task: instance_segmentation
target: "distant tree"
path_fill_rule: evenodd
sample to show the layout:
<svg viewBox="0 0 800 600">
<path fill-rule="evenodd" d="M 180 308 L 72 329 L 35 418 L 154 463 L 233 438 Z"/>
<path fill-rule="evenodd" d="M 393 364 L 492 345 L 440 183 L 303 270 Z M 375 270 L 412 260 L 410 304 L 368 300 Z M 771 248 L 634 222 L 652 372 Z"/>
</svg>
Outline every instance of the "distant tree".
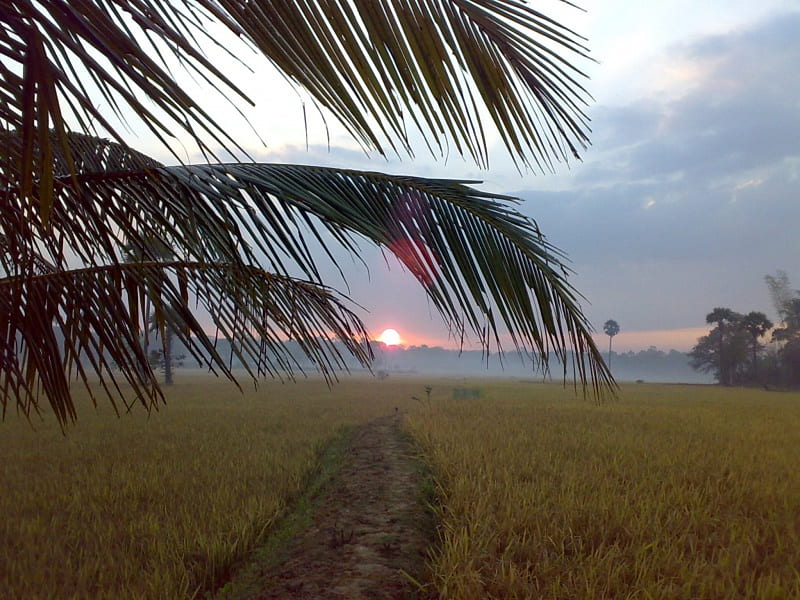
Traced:
<svg viewBox="0 0 800 600">
<path fill-rule="evenodd" d="M 777 314 L 783 319 L 783 314 L 794 297 L 800 292 L 792 290 L 788 276 L 786 272 L 782 270 L 778 270 L 775 275 L 765 275 L 765 281 L 769 290 L 771 298 Z"/>
<path fill-rule="evenodd" d="M 610 319 L 605 322 L 603 327 L 604 331 L 609 337 L 609 341 L 608 362 L 610 368 L 611 362 L 611 353 L 612 341 L 613 337 L 617 335 L 620 330 L 620 326 L 614 319 Z"/>
<path fill-rule="evenodd" d="M 718 327 L 725 329 L 726 326 L 737 323 L 741 318 L 740 314 L 728 308 L 715 307 L 706 317 L 706 321 L 708 324 L 712 324 L 716 323 Z"/>
<path fill-rule="evenodd" d="M 164 383 L 168 386 L 174 384 L 173 367 L 182 366 L 185 355 L 179 357 L 173 356 L 173 350 L 175 331 L 171 323 L 177 320 L 174 314 L 167 319 L 157 310 L 151 311 L 152 302 L 146 296 L 144 306 L 147 324 L 143 337 L 143 349 L 148 358 L 148 362 L 151 367 L 160 368 L 164 374 Z M 160 261 L 168 261 L 175 260 L 175 254 L 166 241 L 169 237 L 162 233 L 159 235 L 152 235 L 136 237 L 122 246 L 123 259 L 126 263 L 137 264 L 143 264 L 156 259 Z M 149 332 L 153 332 L 161 339 L 162 345 L 161 350 L 149 350 Z M 161 312 L 167 311 L 172 312 L 168 307 L 163 306 Z"/>
<path fill-rule="evenodd" d="M 712 332 L 705 336 L 699 338 L 696 345 L 692 348 L 688 354 L 690 358 L 690 366 L 697 371 L 708 373 L 713 373 L 714 377 L 719 381 L 719 345 L 716 339 L 715 329 Z"/>
<path fill-rule="evenodd" d="M 779 343 L 778 357 L 780 361 L 780 369 L 785 383 L 791 386 L 800 385 L 800 292 L 797 297 L 791 299 L 785 306 L 781 315 L 783 319 L 782 326 L 773 330 L 773 340 Z"/>
<path fill-rule="evenodd" d="M 722 329 L 715 327 L 709 334 L 698 339 L 697 343 L 688 354 L 690 358 L 690 366 L 697 371 L 712 373 L 716 380 L 723 385 L 730 385 L 744 381 L 746 377 L 745 370 L 749 353 L 749 338 L 746 333 L 736 328 Z"/>
<path fill-rule="evenodd" d="M 761 312 L 752 311 L 740 319 L 738 324 L 741 330 L 747 332 L 750 337 L 752 356 L 752 360 L 753 378 L 756 383 L 759 379 L 758 368 L 758 353 L 762 346 L 758 341 L 773 327 L 773 323 Z"/>
<path fill-rule="evenodd" d="M 782 322 L 781 327 L 775 330 L 774 337 L 780 341 L 789 341 L 800 334 L 800 293 L 799 296 L 788 301 L 781 312 Z"/>
<path fill-rule="evenodd" d="M 174 329 L 168 322 L 162 325 L 158 320 L 154 313 L 151 317 L 151 331 L 155 332 L 157 337 L 161 338 L 162 346 L 160 350 L 153 350 L 149 352 L 148 359 L 150 365 L 161 370 L 164 374 L 164 384 L 170 387 L 174 382 L 174 368 L 183 366 L 186 354 L 175 355 L 174 348 L 175 333 Z"/>
<path fill-rule="evenodd" d="M 800 290 L 792 289 L 787 275 L 784 271 L 778 270 L 775 276 L 767 275 L 765 279 L 778 315 L 781 320 L 778 327 L 773 330 L 772 340 L 780 345 L 775 355 L 777 362 L 775 368 L 779 383 L 794 386 L 800 385 Z"/>
<path fill-rule="evenodd" d="M 697 370 L 708 372 L 714 371 L 716 379 L 723 385 L 732 385 L 736 368 L 742 363 L 741 346 L 742 336 L 736 334 L 742 332 L 734 326 L 743 318 L 739 314 L 728 308 L 717 307 L 706 316 L 706 323 L 717 325 L 707 336 L 703 336 L 689 354 L 691 359 L 690 365 Z"/>
</svg>

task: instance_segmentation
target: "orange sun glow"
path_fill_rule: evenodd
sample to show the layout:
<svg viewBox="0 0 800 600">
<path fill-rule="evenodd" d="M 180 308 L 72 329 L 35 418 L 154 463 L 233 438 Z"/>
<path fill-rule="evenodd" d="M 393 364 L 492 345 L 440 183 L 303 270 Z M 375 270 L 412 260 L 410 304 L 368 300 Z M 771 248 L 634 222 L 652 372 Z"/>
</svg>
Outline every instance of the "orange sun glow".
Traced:
<svg viewBox="0 0 800 600">
<path fill-rule="evenodd" d="M 378 339 L 383 343 L 388 346 L 392 346 L 400 344 L 401 339 L 399 333 L 394 329 L 389 328 L 384 330 L 380 335 Z"/>
</svg>

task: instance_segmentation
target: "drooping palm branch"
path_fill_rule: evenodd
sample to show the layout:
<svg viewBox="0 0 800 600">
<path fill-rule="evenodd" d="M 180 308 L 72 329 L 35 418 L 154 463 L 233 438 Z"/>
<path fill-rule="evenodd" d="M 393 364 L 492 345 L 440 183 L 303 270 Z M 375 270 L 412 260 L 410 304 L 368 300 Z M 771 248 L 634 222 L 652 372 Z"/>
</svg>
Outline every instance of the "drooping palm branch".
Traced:
<svg viewBox="0 0 800 600">
<path fill-rule="evenodd" d="M 242 56 L 249 47 L 266 56 L 288 80 L 305 89 L 319 105 L 329 110 L 365 147 L 384 152 L 388 149 L 412 153 L 408 131 L 417 128 L 437 155 L 453 151 L 471 156 L 482 166 L 489 164 L 481 113 L 485 108 L 514 159 L 525 165 L 551 166 L 553 160 L 570 158 L 588 143 L 584 104 L 588 95 L 577 79 L 584 77 L 572 61 L 587 55 L 580 36 L 518 0 L 260 0 L 184 0 L 180 2 L 112 0 L 8 0 L 0 14 L 0 121 L 22 133 L 21 153 L 13 157 L 21 169 L 23 193 L 29 193 L 35 176 L 30 164 L 35 145 L 41 155 L 42 209 L 49 207 L 49 159 L 54 151 L 47 133 L 52 126 L 58 134 L 54 141 L 65 151 L 68 115 L 86 133 L 104 131 L 123 144 L 111 115 L 126 122 L 137 118 L 169 146 L 177 130 L 194 138 L 200 148 L 211 154 L 220 145 L 232 151 L 240 148 L 213 117 L 171 75 L 176 64 L 182 66 L 225 96 L 251 102 L 202 49 L 212 49 L 217 55 Z M 220 25 L 242 42 L 232 51 L 207 31 L 210 24 Z"/>
<path fill-rule="evenodd" d="M 152 302 L 155 321 L 161 329 L 161 340 L 165 339 L 164 329 L 169 327 L 198 361 L 234 380 L 228 363 L 231 357 L 216 350 L 216 339 L 209 336 L 195 316 L 190 302 L 212 313 L 220 336 L 233 342 L 230 349 L 251 375 L 290 376 L 300 365 L 284 343 L 286 339 L 299 340 L 303 351 L 326 375 L 346 366 L 335 341 L 342 340 L 346 350 L 367 364 L 370 356 L 362 323 L 334 292 L 322 286 L 236 265 L 177 261 L 122 264 L 48 272 L 38 275 L 27 273 L 0 279 L 0 343 L 2 350 L 0 375 L 3 415 L 11 402 L 25 416 L 39 410 L 46 399 L 62 424 L 77 417 L 70 386 L 73 381 L 82 381 L 96 405 L 96 387 L 91 374 L 98 376 L 98 384 L 117 410 L 120 402 L 128 409 L 138 400 L 148 408 L 156 407 L 163 396 L 142 345 L 141 336 L 149 331 L 145 306 Z M 128 383 L 132 392 L 122 391 L 120 382 Z"/>
<path fill-rule="evenodd" d="M 289 372 L 297 366 L 282 344 L 285 339 L 299 340 L 305 353 L 327 373 L 344 364 L 332 340 L 345 340 L 345 349 L 366 364 L 370 359 L 364 328 L 344 300 L 323 285 L 308 239 L 321 239 L 335 261 L 334 245 L 356 253 L 358 239 L 365 239 L 394 253 L 418 279 L 441 314 L 456 332 L 466 329 L 481 334 L 486 347 L 500 345 L 501 332 L 508 332 L 515 347 L 532 349 L 544 366 L 553 351 L 567 367 L 567 348 L 574 349 L 576 375 L 601 387 L 610 380 L 570 284 L 562 255 L 541 236 L 535 224 L 514 210 L 510 198 L 479 191 L 459 182 L 317 167 L 249 163 L 164 166 L 115 143 L 71 133 L 66 140 L 78 173 L 58 172 L 54 179 L 55 201 L 46 222 L 36 208 L 36 195 L 26 197 L 7 172 L 0 230 L 4 232 L 2 266 L 7 276 L 0 281 L 0 329 L 5 361 L 0 377 L 5 392 L 27 415 L 42 392 L 62 420 L 75 417 L 68 386 L 71 373 L 88 384 L 87 371 L 99 372 L 105 393 L 126 403 L 111 365 L 116 365 L 139 399 L 152 406 L 160 394 L 141 347 L 140 332 L 146 331 L 146 303 L 152 303 L 159 323 L 174 330 L 193 355 L 230 376 L 230 372 L 191 309 L 192 300 L 211 316 L 220 336 L 235 341 L 236 356 L 256 374 Z M 146 240 L 167 239 L 175 259 L 164 260 L 164 253 Z M 141 258 L 126 264 L 123 251 Z M 3 136 L 6 146 L 14 146 L 16 136 Z M 289 275 L 300 269 L 302 280 Z"/>
<path fill-rule="evenodd" d="M 327 373 L 344 364 L 332 340 L 339 339 L 362 363 L 369 360 L 363 328 L 346 299 L 323 285 L 308 238 L 357 253 L 356 240 L 363 237 L 393 252 L 419 280 L 451 328 L 476 331 L 487 346 L 508 331 L 515 346 L 530 348 L 545 365 L 551 351 L 565 362 L 572 349 L 576 376 L 603 388 L 611 379 L 592 341 L 561 255 L 504 197 L 483 193 L 458 182 L 309 167 L 244 163 L 165 166 L 128 148 L 111 118 L 140 120 L 171 149 L 187 133 L 208 157 L 219 147 L 236 154 L 240 146 L 171 75 L 175 67 L 186 68 L 233 102 L 250 102 L 203 51 L 227 52 L 228 40 L 220 41 L 206 28 L 217 23 L 273 63 L 286 78 L 305 89 L 368 149 L 412 153 L 409 130 L 418 129 L 434 154 L 462 153 L 486 167 L 489 155 L 480 115 L 488 114 L 515 162 L 544 168 L 575 155 L 588 141 L 581 74 L 570 61 L 586 55 L 579 36 L 517 0 L 184 0 L 180 3 L 157 0 L 9 0 L 0 12 L 0 179 L 3 206 L 0 215 L 0 378 L 4 408 L 12 402 L 28 415 L 45 396 L 62 422 L 75 417 L 68 381 L 97 372 L 107 395 L 129 404 L 118 382 L 128 381 L 136 397 L 151 406 L 161 395 L 138 340 L 146 329 L 147 302 L 155 306 L 160 327 L 178 330 L 192 353 L 231 375 L 188 307 L 191 298 L 212 315 L 220 336 L 231 338 L 236 355 L 256 373 L 289 371 L 296 365 L 281 343 L 286 337 L 299 340 L 305 353 Z M 161 239 L 175 255 L 168 261 L 153 250 L 152 239 Z M 140 260 L 127 265 L 119 251 L 123 246 Z M 118 144 L 93 137 L 99 132 L 110 135 Z"/>
</svg>

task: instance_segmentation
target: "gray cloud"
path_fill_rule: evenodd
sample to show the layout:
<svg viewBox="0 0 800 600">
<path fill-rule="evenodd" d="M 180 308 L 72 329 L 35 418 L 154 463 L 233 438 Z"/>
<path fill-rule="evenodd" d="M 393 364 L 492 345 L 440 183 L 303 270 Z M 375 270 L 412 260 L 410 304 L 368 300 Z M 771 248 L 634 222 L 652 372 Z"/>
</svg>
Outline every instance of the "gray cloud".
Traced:
<svg viewBox="0 0 800 600">
<path fill-rule="evenodd" d="M 578 273 L 573 282 L 592 300 L 588 312 L 595 324 L 614 314 L 642 329 L 697 326 L 714 305 L 727 305 L 737 310 L 771 310 L 762 276 L 783 267 L 791 273 L 800 249 L 796 228 L 800 220 L 800 78 L 795 76 L 800 59 L 800 14 L 795 11 L 745 30 L 703 39 L 672 49 L 665 60 L 694 68 L 705 75 L 684 90 L 674 89 L 669 97 L 633 99 L 627 106 L 597 106 L 593 111 L 594 144 L 585 164 L 578 168 L 568 190 L 559 192 L 522 191 L 518 194 L 528 199 L 523 210 L 536 218 L 552 242 L 569 252 Z"/>
<path fill-rule="evenodd" d="M 703 179 L 698 183 L 709 183 L 718 177 L 745 170 L 761 168 L 785 157 L 800 155 L 800 78 L 794 76 L 800 63 L 800 13 L 792 13 L 776 18 L 750 30 L 701 40 L 690 45 L 674 48 L 666 60 L 685 65 L 695 65 L 706 75 L 684 94 L 674 99 L 639 99 L 624 107 L 599 107 L 593 112 L 596 137 L 596 156 L 589 154 L 589 168 L 583 169 L 579 178 L 583 183 L 598 183 L 606 179 L 617 180 L 622 176 L 634 181 L 651 180 L 668 183 L 670 179 Z"/>
</svg>

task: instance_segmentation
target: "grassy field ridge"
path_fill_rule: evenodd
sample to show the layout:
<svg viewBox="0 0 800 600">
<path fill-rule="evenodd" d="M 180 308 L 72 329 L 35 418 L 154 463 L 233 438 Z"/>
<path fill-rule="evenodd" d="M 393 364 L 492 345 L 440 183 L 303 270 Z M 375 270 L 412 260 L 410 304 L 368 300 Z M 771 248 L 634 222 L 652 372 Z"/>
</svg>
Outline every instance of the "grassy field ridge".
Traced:
<svg viewBox="0 0 800 600">
<path fill-rule="evenodd" d="M 410 432 L 420 440 L 438 483 L 441 545 L 431 566 L 442 598 L 800 598 L 800 475 L 800 403 L 797 395 L 691 386 L 624 386 L 619 400 L 600 407 L 573 398 L 570 391 L 553 386 L 475 382 L 483 391 L 480 400 L 454 400 L 442 395 L 410 420 Z"/>
</svg>

